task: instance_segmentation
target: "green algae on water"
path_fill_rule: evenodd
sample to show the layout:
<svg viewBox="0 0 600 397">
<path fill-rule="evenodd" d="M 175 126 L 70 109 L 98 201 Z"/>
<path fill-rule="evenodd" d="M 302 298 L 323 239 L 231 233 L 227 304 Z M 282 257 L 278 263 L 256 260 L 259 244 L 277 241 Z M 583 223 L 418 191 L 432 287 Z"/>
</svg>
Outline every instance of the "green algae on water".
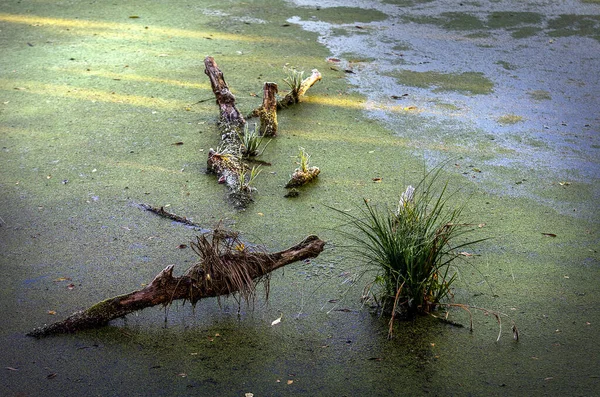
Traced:
<svg viewBox="0 0 600 397">
<path fill-rule="evenodd" d="M 493 83 L 480 72 L 449 73 L 445 73 L 433 71 L 425 72 L 419 72 L 407 70 L 401 70 L 390 75 L 397 78 L 400 84 L 422 88 L 427 88 L 434 87 L 434 92 L 449 91 L 455 91 L 468 93 L 474 95 L 479 95 L 490 94 L 493 90 Z"/>
<path fill-rule="evenodd" d="M 320 21 L 335 24 L 368 23 L 376 21 L 381 21 L 387 19 L 387 15 L 377 10 L 349 7 L 311 8 L 302 7 L 295 9 L 301 18 L 306 19 L 315 18 Z"/>
<path fill-rule="evenodd" d="M 593 38 L 600 41 L 600 16 L 596 15 L 585 15 L 563 14 L 557 18 L 553 19 L 548 22 L 548 28 L 552 30 L 547 34 L 552 37 L 559 37 L 580 36 Z"/>
<path fill-rule="evenodd" d="M 552 99 L 550 92 L 543 90 L 532 90 L 534 91 L 529 91 L 527 94 L 533 99 L 537 101 L 550 100 Z"/>
<path fill-rule="evenodd" d="M 498 116 L 497 122 L 504 125 L 515 124 L 524 120 L 522 116 L 520 116 L 512 114 L 507 114 L 499 117 Z"/>
<path fill-rule="evenodd" d="M 537 24 L 541 23 L 542 19 L 542 15 L 538 13 L 528 12 L 520 12 L 507 11 L 503 12 L 493 12 L 488 17 L 487 26 L 493 29 L 504 28 L 508 28 L 526 24 L 526 25 Z"/>
</svg>

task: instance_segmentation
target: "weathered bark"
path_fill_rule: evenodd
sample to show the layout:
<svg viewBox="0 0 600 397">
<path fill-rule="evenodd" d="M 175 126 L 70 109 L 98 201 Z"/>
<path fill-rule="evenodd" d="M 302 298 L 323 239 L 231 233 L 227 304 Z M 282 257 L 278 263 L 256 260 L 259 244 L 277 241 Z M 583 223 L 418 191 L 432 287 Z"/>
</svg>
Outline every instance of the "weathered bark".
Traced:
<svg viewBox="0 0 600 397">
<path fill-rule="evenodd" d="M 278 122 L 277 121 L 277 102 L 276 95 L 278 91 L 277 83 L 267 82 L 264 84 L 263 95 L 263 101 L 262 106 L 259 110 L 260 122 L 260 136 L 273 137 L 277 135 Z"/>
<path fill-rule="evenodd" d="M 229 189 L 229 197 L 235 207 L 242 209 L 247 207 L 252 201 L 252 194 L 255 189 L 250 186 L 246 180 L 246 172 L 247 168 L 238 155 L 226 152 L 221 154 L 211 148 L 208 153 L 207 168 L 208 171 L 217 174 L 219 183 L 225 184 Z"/>
<path fill-rule="evenodd" d="M 159 273 L 149 285 L 140 290 L 108 299 L 98 303 L 83 311 L 78 311 L 64 320 L 35 329 L 27 335 L 41 337 L 55 334 L 68 333 L 105 326 L 112 320 L 142 309 L 158 305 L 168 305 L 173 301 L 182 299 L 189 300 L 193 303 L 203 298 L 219 296 L 232 293 L 227 279 L 205 277 L 201 264 L 196 264 L 186 271 L 182 277 L 173 277 L 174 265 L 169 265 Z M 249 277 L 253 280 L 262 277 L 275 270 L 288 264 L 301 260 L 318 256 L 323 250 L 325 242 L 314 236 L 310 236 L 298 244 L 288 249 L 274 253 L 246 252 L 228 252 L 229 260 L 236 260 L 236 254 L 242 260 L 251 263 L 260 263 L 264 266 L 249 266 L 247 269 Z"/>
<path fill-rule="evenodd" d="M 281 100 L 277 104 L 278 109 L 285 108 L 289 106 L 300 102 L 300 98 L 306 93 L 306 91 L 322 78 L 321 73 L 317 69 L 313 69 L 310 76 L 303 80 L 298 90 L 293 89 Z"/>
<path fill-rule="evenodd" d="M 209 78 L 213 92 L 216 98 L 216 102 L 219 106 L 220 110 L 220 118 L 222 122 L 230 126 L 242 127 L 245 123 L 245 119 L 237 109 L 235 106 L 235 98 L 225 81 L 223 73 L 218 67 L 213 57 L 207 56 L 204 61 L 205 65 L 205 73 Z"/>
</svg>

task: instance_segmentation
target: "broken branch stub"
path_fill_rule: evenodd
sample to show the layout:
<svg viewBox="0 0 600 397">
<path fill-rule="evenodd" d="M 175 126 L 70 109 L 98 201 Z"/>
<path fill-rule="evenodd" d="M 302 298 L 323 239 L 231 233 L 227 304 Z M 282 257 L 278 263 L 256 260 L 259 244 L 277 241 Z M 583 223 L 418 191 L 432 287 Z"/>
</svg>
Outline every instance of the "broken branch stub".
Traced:
<svg viewBox="0 0 600 397">
<path fill-rule="evenodd" d="M 262 107 L 258 110 L 260 118 L 260 136 L 273 137 L 277 135 L 278 122 L 277 121 L 277 102 L 276 95 L 278 91 L 277 83 L 267 82 L 264 84 L 263 95 L 263 100 Z"/>
<path fill-rule="evenodd" d="M 85 310 L 76 312 L 64 320 L 35 329 L 26 335 L 36 337 L 42 337 L 57 334 L 69 333 L 106 326 L 111 320 L 123 317 L 133 312 L 157 305 L 167 305 L 176 300 L 188 300 L 194 303 L 203 298 L 232 294 L 238 292 L 247 297 L 248 292 L 252 293 L 257 281 L 267 276 L 271 272 L 288 264 L 305 259 L 317 257 L 323 250 L 325 243 L 316 236 L 310 236 L 294 246 L 285 250 L 272 253 L 256 252 L 240 246 L 236 236 L 232 241 L 230 234 L 217 238 L 216 243 L 224 241 L 230 242 L 224 247 L 211 245 L 203 247 L 205 243 L 200 236 L 194 247 L 200 247 L 201 261 L 192 266 L 180 277 L 173 277 L 174 265 L 169 265 L 158 274 L 149 285 L 142 289 L 102 301 Z M 213 234 L 213 243 L 215 243 L 214 233 L 220 232 L 216 230 Z M 234 271 L 229 271 L 232 266 L 237 269 Z"/>
</svg>

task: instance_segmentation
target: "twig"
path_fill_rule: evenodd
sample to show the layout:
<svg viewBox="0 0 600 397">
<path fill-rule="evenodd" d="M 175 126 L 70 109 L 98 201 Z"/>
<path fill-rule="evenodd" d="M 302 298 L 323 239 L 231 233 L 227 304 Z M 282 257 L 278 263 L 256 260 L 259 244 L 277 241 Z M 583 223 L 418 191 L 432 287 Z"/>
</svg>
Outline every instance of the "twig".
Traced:
<svg viewBox="0 0 600 397">
<path fill-rule="evenodd" d="M 200 229 L 202 229 L 202 227 L 185 217 L 182 217 L 167 211 L 161 206 L 160 208 L 149 205 L 148 204 L 140 203 L 139 206 L 146 210 L 154 213 L 158 215 L 172 220 L 180 223 Z"/>
</svg>

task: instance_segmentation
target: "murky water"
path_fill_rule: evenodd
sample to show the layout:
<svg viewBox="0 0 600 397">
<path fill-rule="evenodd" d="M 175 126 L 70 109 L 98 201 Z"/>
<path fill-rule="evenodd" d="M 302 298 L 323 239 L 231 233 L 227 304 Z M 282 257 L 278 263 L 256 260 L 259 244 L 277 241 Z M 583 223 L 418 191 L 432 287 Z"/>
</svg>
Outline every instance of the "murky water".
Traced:
<svg viewBox="0 0 600 397">
<path fill-rule="evenodd" d="M 9 55 L 0 59 L 0 269 L 1 395 L 288 395 L 593 395 L 600 385 L 597 338 L 600 262 L 598 254 L 599 134 L 600 7 L 597 1 L 466 2 L 436 1 L 298 1 L 282 3 L 267 1 L 172 4 L 129 2 L 125 4 L 35 1 L 0 5 L 0 50 Z M 388 324 L 359 302 L 369 275 L 355 281 L 367 266 L 347 253 L 347 243 L 334 228 L 341 223 L 327 206 L 355 212 L 364 198 L 393 206 L 406 185 L 419 180 L 424 169 L 450 158 L 443 174 L 459 203 L 468 199 L 465 221 L 484 225 L 473 232 L 475 238 L 491 237 L 458 263 L 455 301 L 502 312 L 502 338 L 495 318 L 473 310 L 474 332 L 427 317 L 396 325 L 395 339 L 386 340 Z M 140 288 L 170 263 L 179 275 L 196 260 L 190 249 L 179 249 L 199 232 L 142 211 L 137 203 L 163 206 L 209 229 L 221 220 L 249 240 L 278 251 L 313 233 L 328 241 L 326 251 L 311 261 L 294 264 L 273 275 L 269 303 L 260 295 L 252 305 L 239 307 L 233 299 L 200 301 L 195 309 L 185 305 L 149 309 L 97 331 L 37 340 L 24 336 L 31 328 L 59 319 L 106 298 Z M 274 165 L 262 170 L 255 203 L 242 213 L 227 205 L 222 185 L 204 172 L 206 151 L 218 144 L 215 107 L 212 94 L 201 63 L 205 55 L 214 55 L 245 114 L 260 104 L 261 83 L 270 79 L 282 83 L 284 65 L 321 70 L 324 80 L 311 89 L 303 103 L 279 114 L 280 136 L 270 144 L 262 157 Z M 317 183 L 303 189 L 296 200 L 282 197 L 299 146 L 305 147 L 322 171 Z M 468 326 L 468 313 L 452 309 L 450 319 Z M 515 343 L 510 332 L 511 320 L 518 325 L 522 339 Z"/>
</svg>

